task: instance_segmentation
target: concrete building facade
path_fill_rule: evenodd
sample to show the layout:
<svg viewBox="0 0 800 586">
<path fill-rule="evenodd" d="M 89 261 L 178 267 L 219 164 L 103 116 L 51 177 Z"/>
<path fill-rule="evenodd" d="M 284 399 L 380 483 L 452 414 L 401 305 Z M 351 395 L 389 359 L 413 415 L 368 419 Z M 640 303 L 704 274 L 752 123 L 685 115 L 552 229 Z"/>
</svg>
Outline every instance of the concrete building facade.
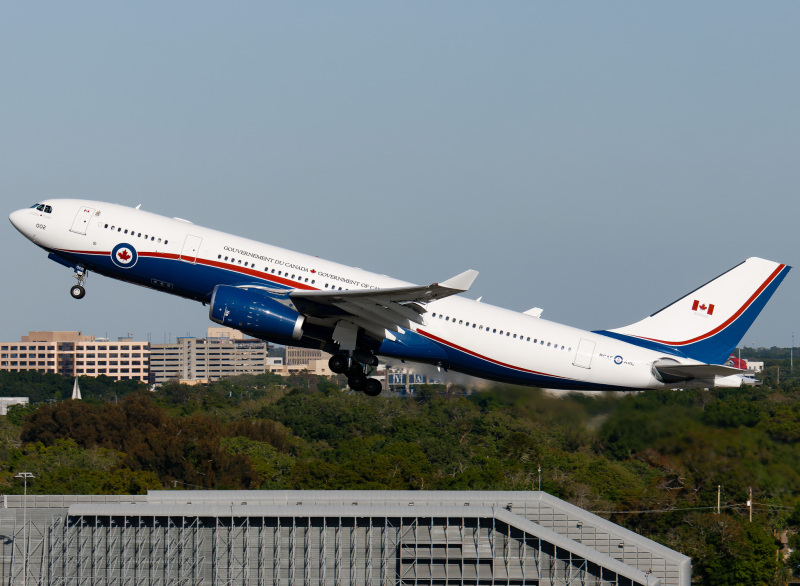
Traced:
<svg viewBox="0 0 800 586">
<path fill-rule="evenodd" d="M 172 380 L 191 383 L 215 381 L 224 378 L 245 374 L 260 374 L 268 371 L 268 361 L 269 344 L 261 340 L 245 338 L 242 333 L 230 328 L 208 328 L 208 338 L 180 337 L 174 344 L 152 344 L 150 351 L 150 382 L 160 384 Z"/>
</svg>

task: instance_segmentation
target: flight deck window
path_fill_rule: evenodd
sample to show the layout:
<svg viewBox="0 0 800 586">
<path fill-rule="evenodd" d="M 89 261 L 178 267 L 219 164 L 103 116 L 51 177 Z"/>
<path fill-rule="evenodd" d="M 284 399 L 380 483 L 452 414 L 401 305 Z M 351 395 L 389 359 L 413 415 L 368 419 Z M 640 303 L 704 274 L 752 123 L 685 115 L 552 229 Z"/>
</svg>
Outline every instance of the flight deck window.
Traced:
<svg viewBox="0 0 800 586">
<path fill-rule="evenodd" d="M 44 205 L 40 204 L 36 206 L 36 209 L 39 211 L 44 211 Z"/>
<path fill-rule="evenodd" d="M 52 211 L 52 207 L 48 205 L 49 206 L 45 206 L 45 213 L 51 213 Z"/>
</svg>

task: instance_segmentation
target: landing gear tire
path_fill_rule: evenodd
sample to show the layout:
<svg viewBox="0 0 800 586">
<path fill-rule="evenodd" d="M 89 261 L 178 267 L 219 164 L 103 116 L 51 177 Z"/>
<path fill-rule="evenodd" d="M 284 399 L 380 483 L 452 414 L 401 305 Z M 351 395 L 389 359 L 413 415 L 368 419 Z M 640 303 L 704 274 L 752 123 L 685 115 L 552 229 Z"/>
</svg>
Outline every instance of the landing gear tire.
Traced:
<svg viewBox="0 0 800 586">
<path fill-rule="evenodd" d="M 337 354 L 332 356 L 329 360 L 329 367 L 331 371 L 337 374 L 342 374 L 346 372 L 348 367 L 348 360 L 346 356 L 342 354 Z"/>
<path fill-rule="evenodd" d="M 381 382 L 377 379 L 373 378 L 369 378 L 366 382 L 364 392 L 367 396 L 377 396 L 381 393 L 382 389 Z"/>
<path fill-rule="evenodd" d="M 79 285 L 76 285 L 71 288 L 70 293 L 73 298 L 78 299 L 82 299 L 85 295 L 85 290 L 83 286 Z"/>
<path fill-rule="evenodd" d="M 366 375 L 361 372 L 357 372 L 351 374 L 348 379 L 348 384 L 350 388 L 354 391 L 359 392 L 364 392 L 367 386 L 368 382 Z"/>
</svg>

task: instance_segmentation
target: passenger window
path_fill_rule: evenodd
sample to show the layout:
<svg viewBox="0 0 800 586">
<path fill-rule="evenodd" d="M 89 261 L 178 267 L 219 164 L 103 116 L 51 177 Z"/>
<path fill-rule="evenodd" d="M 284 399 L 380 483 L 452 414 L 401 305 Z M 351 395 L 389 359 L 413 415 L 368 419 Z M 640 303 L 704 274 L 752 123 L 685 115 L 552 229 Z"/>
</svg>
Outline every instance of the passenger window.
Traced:
<svg viewBox="0 0 800 586">
<path fill-rule="evenodd" d="M 325 287 L 325 288 L 329 288 L 327 287 L 329 286 L 326 282 Z"/>
<path fill-rule="evenodd" d="M 517 337 L 516 333 L 515 335 L 514 333 L 513 338 L 516 339 Z"/>
<path fill-rule="evenodd" d="M 116 230 L 119 232 L 123 231 L 122 230 L 122 228 L 120 227 Z"/>
<path fill-rule="evenodd" d="M 459 320 L 459 325 L 462 325 L 463 324 L 463 320 Z"/>
<path fill-rule="evenodd" d="M 140 232 L 139 234 L 138 232 L 137 237 L 141 238 L 142 234 Z"/>
<path fill-rule="evenodd" d="M 115 228 L 115 226 L 112 225 L 111 228 L 112 232 Z"/>
<path fill-rule="evenodd" d="M 547 344 L 547 347 L 550 347 L 551 345 L 551 344 L 549 341 Z"/>
<path fill-rule="evenodd" d="M 165 240 L 164 243 L 165 245 L 168 244 L 168 240 Z"/>
<path fill-rule="evenodd" d="M 110 226 L 107 224 L 105 224 L 104 227 L 106 229 Z"/>
<path fill-rule="evenodd" d="M 527 337 L 526 341 L 529 342 L 530 342 L 530 337 Z"/>
<path fill-rule="evenodd" d="M 128 234 L 128 229 L 125 229 L 124 232 L 124 234 Z"/>
<path fill-rule="evenodd" d="M 496 333 L 497 331 L 498 330 L 494 329 L 493 328 L 492 333 Z"/>
<path fill-rule="evenodd" d="M 449 321 L 450 319 L 448 315 L 446 318 L 446 321 Z"/>
<path fill-rule="evenodd" d="M 151 241 L 155 241 L 155 237 L 153 235 L 151 238 Z"/>
<path fill-rule="evenodd" d="M 472 323 L 474 324 L 472 326 L 474 330 L 476 328 L 476 324 Z"/>
</svg>

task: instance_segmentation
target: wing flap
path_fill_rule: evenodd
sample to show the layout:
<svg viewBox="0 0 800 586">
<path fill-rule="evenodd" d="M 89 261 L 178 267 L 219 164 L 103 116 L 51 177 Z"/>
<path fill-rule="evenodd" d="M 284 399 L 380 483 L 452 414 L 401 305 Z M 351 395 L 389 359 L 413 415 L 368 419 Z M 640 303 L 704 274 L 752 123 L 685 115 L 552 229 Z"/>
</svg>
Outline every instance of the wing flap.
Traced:
<svg viewBox="0 0 800 586">
<path fill-rule="evenodd" d="M 413 286 L 379 289 L 363 289 L 343 291 L 308 290 L 294 290 L 289 293 L 289 297 L 298 309 L 307 316 L 322 317 L 340 316 L 342 320 L 361 328 L 370 335 L 379 338 L 395 339 L 391 332 L 403 333 L 404 329 L 411 329 L 414 324 L 424 324 L 425 303 L 467 291 L 478 275 L 477 271 L 469 270 L 442 282 L 424 286 Z"/>
</svg>

